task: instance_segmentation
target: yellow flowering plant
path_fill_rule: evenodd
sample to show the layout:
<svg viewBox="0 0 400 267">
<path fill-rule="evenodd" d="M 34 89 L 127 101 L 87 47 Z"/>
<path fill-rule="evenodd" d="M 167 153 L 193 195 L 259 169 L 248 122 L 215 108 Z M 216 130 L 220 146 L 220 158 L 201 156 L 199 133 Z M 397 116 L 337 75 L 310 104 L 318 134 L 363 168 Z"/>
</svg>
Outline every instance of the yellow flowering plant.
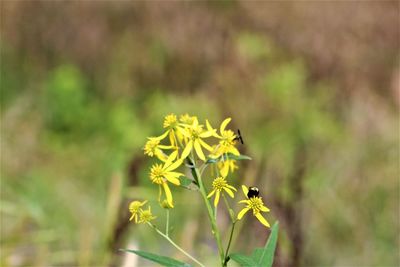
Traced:
<svg viewBox="0 0 400 267">
<path fill-rule="evenodd" d="M 175 205 L 173 195 L 170 186 L 188 189 L 201 196 L 207 212 L 211 227 L 210 231 L 216 243 L 220 266 L 226 267 L 231 259 L 242 266 L 272 266 L 278 231 L 278 223 L 274 224 L 268 240 L 264 248 L 255 248 L 250 257 L 239 253 L 229 253 L 236 223 L 241 220 L 251 211 L 253 215 L 266 229 L 270 229 L 270 224 L 262 214 L 270 211 L 264 203 L 262 198 L 259 194 L 258 188 L 242 185 L 242 190 L 245 198 L 237 202 L 246 206 L 231 207 L 230 200 L 235 199 L 237 190 L 234 182 L 230 176 L 233 172 L 239 168 L 238 162 L 242 160 L 250 160 L 250 157 L 240 154 L 239 144 L 244 142 L 239 131 L 237 136 L 234 131 L 227 128 L 232 118 L 223 119 L 218 130 L 213 128 L 207 119 L 203 125 L 197 117 L 186 114 L 179 116 L 170 114 L 165 117 L 163 124 L 165 132 L 156 137 L 149 137 L 144 147 L 144 154 L 157 159 L 161 162 L 151 165 L 149 172 L 149 178 L 152 183 L 158 186 L 158 202 L 166 212 L 165 232 L 153 223 L 158 217 L 152 214 L 150 204 L 146 207 L 148 200 L 135 200 L 130 203 L 128 209 L 131 215 L 129 220 L 137 224 L 146 224 L 192 261 L 195 265 L 206 266 L 202 262 L 186 251 L 171 239 L 169 222 L 170 214 Z M 217 225 L 217 211 L 222 199 L 231 219 L 231 230 L 227 238 L 227 243 L 224 249 L 220 230 Z M 122 250 L 135 254 L 164 266 L 193 266 L 172 258 L 138 250 Z M 210 171 L 206 172 L 207 167 Z"/>
</svg>

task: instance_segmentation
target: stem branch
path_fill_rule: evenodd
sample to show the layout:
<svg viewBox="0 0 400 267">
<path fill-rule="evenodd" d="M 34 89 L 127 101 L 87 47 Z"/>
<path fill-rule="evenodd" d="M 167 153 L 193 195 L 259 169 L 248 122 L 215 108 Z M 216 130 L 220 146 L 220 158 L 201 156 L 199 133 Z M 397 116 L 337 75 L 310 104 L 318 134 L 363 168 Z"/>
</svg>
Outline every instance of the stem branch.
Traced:
<svg viewBox="0 0 400 267">
<path fill-rule="evenodd" d="M 193 261 L 195 262 L 202 267 L 206 267 L 204 265 L 192 256 L 187 252 L 180 247 L 168 236 L 160 231 L 156 226 L 149 222 L 147 224 L 152 228 L 159 234 L 163 237 L 171 244 L 177 249 Z"/>
</svg>

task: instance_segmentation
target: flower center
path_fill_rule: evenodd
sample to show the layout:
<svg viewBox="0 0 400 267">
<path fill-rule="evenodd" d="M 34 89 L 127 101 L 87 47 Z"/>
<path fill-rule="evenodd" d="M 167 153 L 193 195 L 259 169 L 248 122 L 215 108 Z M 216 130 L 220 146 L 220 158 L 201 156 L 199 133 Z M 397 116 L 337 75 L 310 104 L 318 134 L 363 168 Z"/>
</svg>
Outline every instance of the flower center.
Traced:
<svg viewBox="0 0 400 267">
<path fill-rule="evenodd" d="M 186 115 L 183 115 L 180 117 L 180 121 L 185 124 L 190 125 L 192 125 L 194 121 L 195 117 L 192 117 L 187 114 L 184 114 Z"/>
<path fill-rule="evenodd" d="M 226 130 L 221 133 L 222 137 L 220 144 L 225 147 L 234 146 L 235 142 L 235 137 L 236 137 L 233 131 L 229 130 Z"/>
<path fill-rule="evenodd" d="M 177 119 L 176 115 L 172 114 L 168 115 L 165 118 L 163 125 L 164 128 L 171 128 L 171 129 L 175 128 L 178 122 Z"/>
<path fill-rule="evenodd" d="M 151 211 L 147 210 L 144 210 L 140 215 L 140 220 L 143 222 L 148 222 L 152 220 L 153 218 Z"/>
<path fill-rule="evenodd" d="M 260 213 L 260 211 L 263 205 L 262 199 L 259 197 L 251 197 L 249 200 L 248 205 L 253 211 L 253 213 L 254 215 Z"/>
<path fill-rule="evenodd" d="M 203 129 L 204 128 L 200 125 L 199 125 L 195 127 L 192 126 L 190 129 L 191 131 L 191 136 L 192 140 L 194 140 L 198 139 L 200 134 L 202 133 Z"/>
<path fill-rule="evenodd" d="M 154 156 L 155 152 L 156 149 L 159 144 L 160 141 L 156 139 L 150 139 L 146 144 L 144 150 L 145 150 L 145 154 L 148 154 L 150 156 Z"/>
<path fill-rule="evenodd" d="M 162 169 L 162 165 L 158 164 L 156 164 L 151 168 L 150 173 L 150 178 L 152 182 L 158 184 L 162 184 L 166 181 L 164 179 L 165 173 L 166 172 Z"/>
<path fill-rule="evenodd" d="M 225 179 L 221 177 L 219 177 L 215 179 L 212 184 L 213 188 L 219 191 L 221 191 L 225 186 L 226 188 L 227 183 Z"/>
<path fill-rule="evenodd" d="M 129 206 L 129 210 L 133 213 L 139 212 L 137 211 L 140 209 L 141 205 L 142 204 L 138 201 L 134 201 L 132 202 L 131 202 Z"/>
</svg>

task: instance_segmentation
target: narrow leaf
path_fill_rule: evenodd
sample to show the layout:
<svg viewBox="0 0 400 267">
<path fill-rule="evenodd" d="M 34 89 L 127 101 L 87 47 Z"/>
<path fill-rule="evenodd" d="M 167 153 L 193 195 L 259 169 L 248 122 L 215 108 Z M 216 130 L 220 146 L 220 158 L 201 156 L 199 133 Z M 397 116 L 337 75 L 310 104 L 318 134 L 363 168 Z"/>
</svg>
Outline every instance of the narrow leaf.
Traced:
<svg viewBox="0 0 400 267">
<path fill-rule="evenodd" d="M 195 181 L 189 178 L 184 176 L 180 176 L 178 179 L 180 180 L 180 186 L 190 190 L 197 190 L 198 188 L 198 187 Z"/>
<path fill-rule="evenodd" d="M 278 237 L 279 223 L 277 222 L 273 225 L 271 233 L 266 244 L 264 248 L 257 248 L 253 251 L 252 256 L 252 257 L 259 267 L 260 266 L 267 267 L 271 267 L 273 263 L 274 256 Z"/>
<path fill-rule="evenodd" d="M 230 259 L 231 259 L 239 264 L 244 267 L 252 267 L 257 266 L 257 263 L 255 262 L 253 258 L 247 256 L 239 253 L 233 253 L 229 255 Z"/>
<path fill-rule="evenodd" d="M 144 258 L 157 263 L 163 266 L 172 267 L 191 267 L 191 265 L 179 261 L 165 256 L 162 256 L 147 252 L 136 250 L 119 249 L 122 251 L 136 254 L 137 255 Z"/>
<path fill-rule="evenodd" d="M 228 153 L 216 158 L 211 158 L 207 159 L 206 164 L 214 163 L 225 160 L 239 160 L 237 161 L 244 160 L 251 160 L 251 158 L 245 155 L 236 155 L 229 153 Z"/>
</svg>

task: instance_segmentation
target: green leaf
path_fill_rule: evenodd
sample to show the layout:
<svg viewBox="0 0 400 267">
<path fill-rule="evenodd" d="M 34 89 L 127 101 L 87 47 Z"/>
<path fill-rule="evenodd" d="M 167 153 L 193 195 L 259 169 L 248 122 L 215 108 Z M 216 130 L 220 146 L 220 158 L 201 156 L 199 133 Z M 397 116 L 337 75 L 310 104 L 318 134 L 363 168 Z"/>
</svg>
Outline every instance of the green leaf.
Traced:
<svg viewBox="0 0 400 267">
<path fill-rule="evenodd" d="M 215 158 L 209 158 L 206 162 L 206 164 L 215 163 L 219 161 L 228 160 L 228 159 L 233 160 L 251 160 L 251 158 L 245 155 L 239 155 L 239 156 L 229 153 L 228 153 L 219 157 L 214 159 Z"/>
<path fill-rule="evenodd" d="M 136 250 L 119 249 L 122 251 L 132 253 L 154 262 L 158 263 L 163 266 L 172 267 L 191 267 L 191 265 L 179 261 L 165 256 L 162 256 L 147 252 Z"/>
<path fill-rule="evenodd" d="M 277 222 L 273 225 L 271 233 L 266 244 L 264 248 L 255 248 L 252 254 L 252 259 L 256 262 L 257 266 L 270 267 L 272 266 L 276 247 L 278 236 L 279 223 Z"/>
<path fill-rule="evenodd" d="M 254 259 L 245 255 L 238 253 L 233 253 L 229 255 L 230 258 L 241 265 L 241 266 L 246 267 L 252 267 L 257 266 L 256 260 L 255 262 Z"/>
<path fill-rule="evenodd" d="M 190 190 L 197 190 L 198 188 L 198 187 L 195 181 L 189 178 L 184 176 L 180 176 L 178 179 L 180 180 L 180 186 Z"/>
</svg>

